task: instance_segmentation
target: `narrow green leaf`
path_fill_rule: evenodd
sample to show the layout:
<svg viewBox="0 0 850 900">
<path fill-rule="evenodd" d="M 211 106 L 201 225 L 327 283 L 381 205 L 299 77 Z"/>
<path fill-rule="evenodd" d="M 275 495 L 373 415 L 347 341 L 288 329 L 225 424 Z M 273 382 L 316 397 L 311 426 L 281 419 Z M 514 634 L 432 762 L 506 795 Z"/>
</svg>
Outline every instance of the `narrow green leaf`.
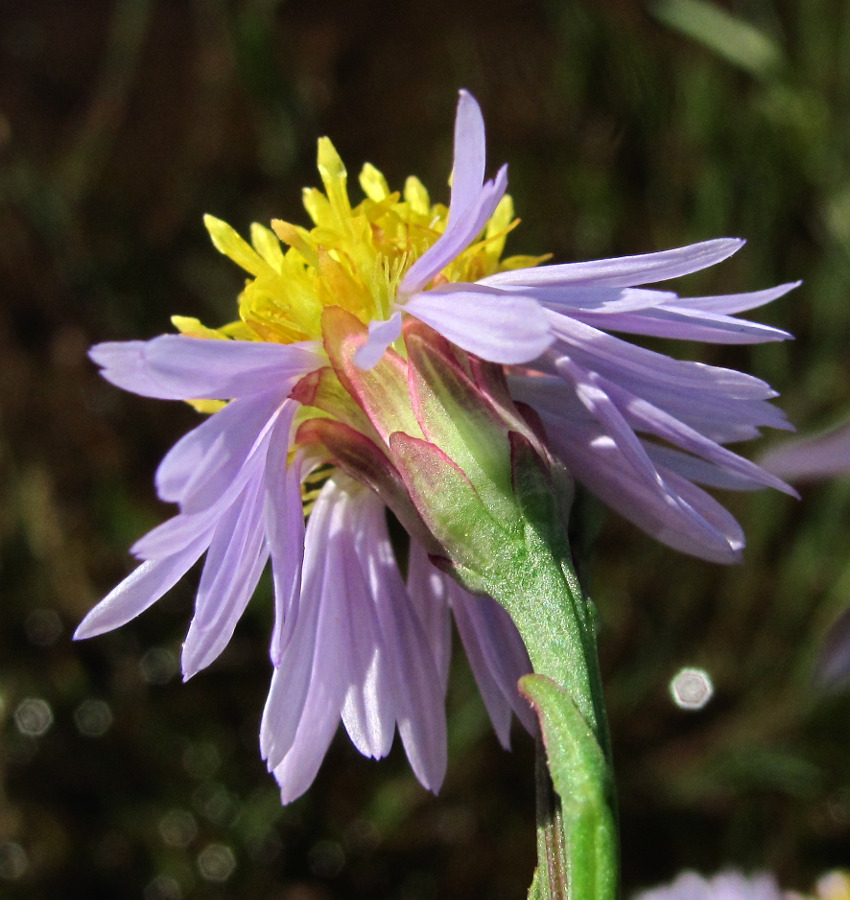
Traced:
<svg viewBox="0 0 850 900">
<path fill-rule="evenodd" d="M 549 772 L 560 799 L 563 820 L 562 829 L 569 861 L 569 896 L 578 900 L 613 900 L 617 891 L 616 827 L 613 811 L 613 784 L 608 761 L 593 731 L 568 693 L 552 679 L 542 675 L 532 674 L 520 679 L 520 690 L 530 701 L 538 714 L 547 756 Z M 545 890 L 546 878 L 541 876 L 542 885 L 537 890 Z"/>
<path fill-rule="evenodd" d="M 661 0 L 652 7 L 652 11 L 659 20 L 700 43 L 734 65 L 761 79 L 771 78 L 785 66 L 785 60 L 780 46 L 763 32 L 747 22 L 706 0 Z"/>
</svg>

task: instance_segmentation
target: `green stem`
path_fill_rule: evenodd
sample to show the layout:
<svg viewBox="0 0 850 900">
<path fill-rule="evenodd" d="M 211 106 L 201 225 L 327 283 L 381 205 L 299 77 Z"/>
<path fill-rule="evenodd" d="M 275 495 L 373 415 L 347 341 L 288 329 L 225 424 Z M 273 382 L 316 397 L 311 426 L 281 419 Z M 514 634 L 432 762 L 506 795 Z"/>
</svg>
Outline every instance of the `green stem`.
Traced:
<svg viewBox="0 0 850 900">
<path fill-rule="evenodd" d="M 563 532 L 546 526 L 553 516 L 545 511 L 547 504 L 527 481 L 521 494 L 527 501 L 523 559 L 514 558 L 513 579 L 494 578 L 490 592 L 508 610 L 526 644 L 534 672 L 520 681 L 520 688 L 537 710 L 549 769 L 545 772 L 540 749 L 537 776 L 538 824 L 538 869 L 530 896 L 544 900 L 614 900 L 617 893 L 618 845 L 610 743 L 596 645 L 596 615 L 594 605 L 584 594 L 576 576 Z"/>
<path fill-rule="evenodd" d="M 521 678 L 519 687 L 537 711 L 551 784 L 540 763 L 537 776 L 539 864 L 530 895 L 537 900 L 614 900 L 617 892 L 617 835 L 609 735 L 596 648 L 596 614 L 592 602 L 584 595 L 573 567 L 564 524 L 572 490 L 565 472 L 548 462 L 528 438 L 510 432 L 511 487 L 516 516 L 505 522 L 503 504 L 494 512 L 482 504 L 480 494 L 464 475 L 434 454 L 418 459 L 425 465 L 409 466 L 408 473 L 428 501 L 421 504 L 451 560 L 451 572 L 467 590 L 491 595 L 509 612 L 528 650 L 534 673 Z M 397 449 L 422 450 L 411 441 Z"/>
<path fill-rule="evenodd" d="M 581 592 L 568 560 L 558 559 L 538 546 L 522 593 L 507 588 L 498 598 L 507 607 L 526 643 L 535 673 L 519 683 L 539 714 L 543 740 L 539 745 L 536 777 L 538 848 L 538 869 L 530 897 L 541 900 L 613 900 L 617 891 L 617 834 L 609 739 L 596 651 L 594 616 L 590 603 Z"/>
</svg>

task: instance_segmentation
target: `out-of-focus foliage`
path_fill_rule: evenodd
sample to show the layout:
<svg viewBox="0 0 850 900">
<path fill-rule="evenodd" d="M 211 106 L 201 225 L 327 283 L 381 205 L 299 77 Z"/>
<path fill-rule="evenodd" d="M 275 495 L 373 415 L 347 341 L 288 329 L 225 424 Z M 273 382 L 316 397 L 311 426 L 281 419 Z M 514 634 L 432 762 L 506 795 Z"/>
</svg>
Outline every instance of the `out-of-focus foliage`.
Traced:
<svg viewBox="0 0 850 900">
<path fill-rule="evenodd" d="M 178 656 L 193 592 L 185 585 L 121 632 L 75 646 L 68 638 L 84 612 L 130 568 L 126 546 L 169 512 L 152 493 L 151 474 L 167 447 L 198 419 L 190 408 L 126 396 L 98 380 L 84 353 L 97 340 L 149 337 L 169 329 L 169 314 L 195 315 L 212 324 L 231 318 L 240 277 L 208 244 L 200 217 L 208 211 L 240 227 L 277 216 L 299 222 L 300 187 L 316 183 L 315 139 L 329 133 L 352 170 L 369 159 L 396 185 L 415 171 L 438 198 L 447 169 L 456 90 L 467 86 L 483 104 L 494 166 L 507 159 L 521 225 L 510 249 L 569 260 L 659 249 L 719 235 L 745 235 L 751 244 L 722 268 L 691 280 L 693 290 L 753 289 L 803 277 L 805 286 L 764 311 L 762 319 L 798 334 L 796 343 L 745 349 L 680 347 L 674 351 L 748 369 L 774 383 L 798 425 L 821 426 L 850 408 L 850 5 L 789 0 L 615 2 L 516 0 L 410 2 L 273 0 L 32 0 L 4 6 L 0 36 L 0 895 L 14 898 L 141 897 L 145 900 L 513 897 L 522 895 L 534 861 L 532 747 L 519 733 L 514 754 L 503 754 L 489 730 L 464 664 L 457 664 L 450 695 L 451 759 L 447 785 L 436 800 L 418 788 L 398 753 L 376 765 L 339 741 L 307 797 L 283 809 L 257 751 L 257 728 L 269 675 L 270 588 L 263 587 L 225 656 L 187 685 L 179 685 Z M 846 862 L 850 838 L 850 691 L 823 694 L 810 677 L 825 632 L 850 601 L 850 480 L 806 488 L 801 503 L 768 494 L 730 499 L 751 537 L 745 565 L 727 570 L 677 556 L 612 518 L 601 522 L 594 561 L 582 560 L 603 616 L 601 642 L 620 786 L 626 888 L 660 882 L 687 865 L 709 872 L 724 864 L 774 868 L 785 885 L 807 888 L 815 873 Z M 683 712 L 670 701 L 668 682 L 684 664 L 708 670 L 716 693 L 702 712 Z M 581 522 L 599 522 L 599 509 L 581 504 Z"/>
</svg>

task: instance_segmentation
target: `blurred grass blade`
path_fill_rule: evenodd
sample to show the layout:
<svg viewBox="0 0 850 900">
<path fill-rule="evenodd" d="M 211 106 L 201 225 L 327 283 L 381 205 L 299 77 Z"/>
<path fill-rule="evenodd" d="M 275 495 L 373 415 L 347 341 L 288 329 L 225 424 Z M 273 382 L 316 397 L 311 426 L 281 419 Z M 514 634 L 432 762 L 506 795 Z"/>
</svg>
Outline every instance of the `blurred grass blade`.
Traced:
<svg viewBox="0 0 850 900">
<path fill-rule="evenodd" d="M 779 45 L 762 31 L 725 10 L 706 0 L 659 0 L 651 9 L 656 18 L 668 26 L 695 40 L 736 66 L 761 79 L 772 79 L 785 67 L 785 58 Z"/>
</svg>

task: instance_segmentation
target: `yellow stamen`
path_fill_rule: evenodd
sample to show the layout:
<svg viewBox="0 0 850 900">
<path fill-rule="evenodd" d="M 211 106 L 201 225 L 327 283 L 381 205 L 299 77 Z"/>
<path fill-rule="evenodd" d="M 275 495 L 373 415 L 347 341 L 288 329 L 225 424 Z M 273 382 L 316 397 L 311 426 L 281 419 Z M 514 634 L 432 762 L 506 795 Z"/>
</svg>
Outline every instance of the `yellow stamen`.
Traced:
<svg viewBox="0 0 850 900">
<path fill-rule="evenodd" d="M 324 190 L 304 189 L 303 201 L 314 227 L 305 228 L 275 219 L 270 228 L 252 224 L 250 245 L 226 223 L 209 215 L 204 219 L 215 247 L 251 274 L 239 298 L 239 320 L 214 331 L 193 319 L 178 317 L 173 322 L 182 333 L 198 336 L 285 343 L 321 339 L 322 310 L 327 306 L 341 306 L 365 323 L 391 315 L 400 281 L 409 267 L 439 239 L 446 227 L 449 212 L 443 204 L 432 204 L 427 189 L 414 176 L 407 179 L 402 193 L 391 192 L 384 175 L 371 164 L 364 165 L 358 180 L 366 198 L 353 208 L 347 192 L 347 172 L 331 140 L 322 137 L 318 144 L 318 166 Z M 432 286 L 449 282 L 474 282 L 496 272 L 537 263 L 546 257 L 501 257 L 507 235 L 517 224 L 511 198 L 503 197 L 479 241 L 464 250 L 433 281 Z"/>
</svg>

